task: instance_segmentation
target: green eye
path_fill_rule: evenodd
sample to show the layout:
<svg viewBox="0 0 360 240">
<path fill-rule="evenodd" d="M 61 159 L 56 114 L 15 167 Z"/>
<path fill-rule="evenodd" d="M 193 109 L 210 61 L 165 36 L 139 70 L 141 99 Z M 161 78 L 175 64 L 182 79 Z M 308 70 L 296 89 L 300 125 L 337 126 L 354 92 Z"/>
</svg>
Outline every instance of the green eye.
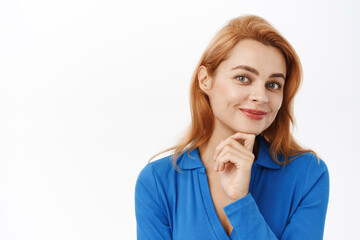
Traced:
<svg viewBox="0 0 360 240">
<path fill-rule="evenodd" d="M 240 81 L 241 82 L 249 82 L 250 81 L 248 77 L 242 75 L 240 76 L 236 76 L 236 79 Z"/>
</svg>

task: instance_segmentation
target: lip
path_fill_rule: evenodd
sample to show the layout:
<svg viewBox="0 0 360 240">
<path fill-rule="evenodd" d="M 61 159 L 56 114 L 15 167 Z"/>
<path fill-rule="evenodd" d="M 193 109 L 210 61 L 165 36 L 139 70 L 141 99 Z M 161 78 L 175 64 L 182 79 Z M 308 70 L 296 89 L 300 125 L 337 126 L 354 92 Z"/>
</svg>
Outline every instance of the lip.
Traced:
<svg viewBox="0 0 360 240">
<path fill-rule="evenodd" d="M 248 109 L 240 108 L 241 111 L 248 117 L 253 120 L 260 120 L 264 118 L 267 113 L 266 112 L 253 109 Z"/>
</svg>

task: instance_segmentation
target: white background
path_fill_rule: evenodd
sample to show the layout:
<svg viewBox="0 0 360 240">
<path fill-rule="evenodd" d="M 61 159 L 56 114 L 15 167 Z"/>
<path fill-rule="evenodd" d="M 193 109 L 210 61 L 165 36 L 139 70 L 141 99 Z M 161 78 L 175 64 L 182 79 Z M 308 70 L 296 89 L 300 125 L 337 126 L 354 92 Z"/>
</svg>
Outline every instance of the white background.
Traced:
<svg viewBox="0 0 360 240">
<path fill-rule="evenodd" d="M 188 97 L 190 77 L 200 56 L 213 35 L 231 18 L 245 14 L 255 14 L 263 17 L 276 27 L 292 44 L 297 51 L 303 64 L 304 81 L 296 100 L 295 110 L 297 125 L 294 135 L 305 146 L 313 148 L 325 160 L 330 172 L 330 197 L 324 239 L 360 239 L 360 180 L 359 165 L 360 83 L 360 6 L 359 1 L 241 1 L 137 1 L 81 0 L 43 1 L 0 0 L 0 240 L 47 239 L 136 239 L 136 225 L 134 207 L 134 189 L 137 176 L 152 155 L 174 144 L 189 123 L 190 117 Z"/>
</svg>

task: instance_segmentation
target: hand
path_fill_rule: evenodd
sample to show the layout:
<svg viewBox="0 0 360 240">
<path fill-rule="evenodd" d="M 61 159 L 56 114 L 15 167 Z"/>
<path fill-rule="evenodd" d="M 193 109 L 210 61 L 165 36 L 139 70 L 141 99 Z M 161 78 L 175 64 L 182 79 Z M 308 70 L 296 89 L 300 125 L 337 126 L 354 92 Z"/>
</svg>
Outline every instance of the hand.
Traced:
<svg viewBox="0 0 360 240">
<path fill-rule="evenodd" d="M 215 163 L 214 171 L 216 172 L 220 171 L 221 186 L 227 195 L 230 201 L 235 201 L 243 197 L 248 194 L 251 175 L 251 171 L 255 156 L 252 152 L 254 144 L 255 139 L 255 135 L 238 132 L 237 133 L 229 137 L 220 143 L 217 147 L 215 151 L 214 159 Z M 243 144 L 239 143 L 242 142 Z"/>
</svg>

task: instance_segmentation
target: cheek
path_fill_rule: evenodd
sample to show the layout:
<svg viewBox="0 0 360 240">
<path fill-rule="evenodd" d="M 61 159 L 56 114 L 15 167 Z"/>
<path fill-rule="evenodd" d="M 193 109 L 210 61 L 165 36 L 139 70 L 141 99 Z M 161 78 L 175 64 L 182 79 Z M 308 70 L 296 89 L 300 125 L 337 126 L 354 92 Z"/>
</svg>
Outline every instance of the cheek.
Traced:
<svg viewBox="0 0 360 240">
<path fill-rule="evenodd" d="M 272 115 L 271 119 L 269 119 L 271 122 L 276 118 L 277 114 L 281 107 L 283 98 L 282 96 L 277 96 L 273 99 L 272 99 L 271 103 L 271 107 Z"/>
<path fill-rule="evenodd" d="M 280 98 L 275 106 L 276 112 L 278 112 L 282 105 L 282 97 L 281 100 Z"/>
<path fill-rule="evenodd" d="M 271 100 L 271 105 L 272 111 L 277 112 L 278 112 L 278 111 L 281 107 L 283 99 L 283 94 L 279 94 L 274 96 L 273 97 Z"/>
<path fill-rule="evenodd" d="M 239 92 L 237 92 L 235 88 L 229 84 L 221 83 L 223 84 L 218 83 L 220 84 L 214 85 L 214 90 L 212 96 L 212 100 L 214 104 L 220 104 L 223 106 L 221 107 L 226 107 L 235 103 L 239 98 Z"/>
</svg>

